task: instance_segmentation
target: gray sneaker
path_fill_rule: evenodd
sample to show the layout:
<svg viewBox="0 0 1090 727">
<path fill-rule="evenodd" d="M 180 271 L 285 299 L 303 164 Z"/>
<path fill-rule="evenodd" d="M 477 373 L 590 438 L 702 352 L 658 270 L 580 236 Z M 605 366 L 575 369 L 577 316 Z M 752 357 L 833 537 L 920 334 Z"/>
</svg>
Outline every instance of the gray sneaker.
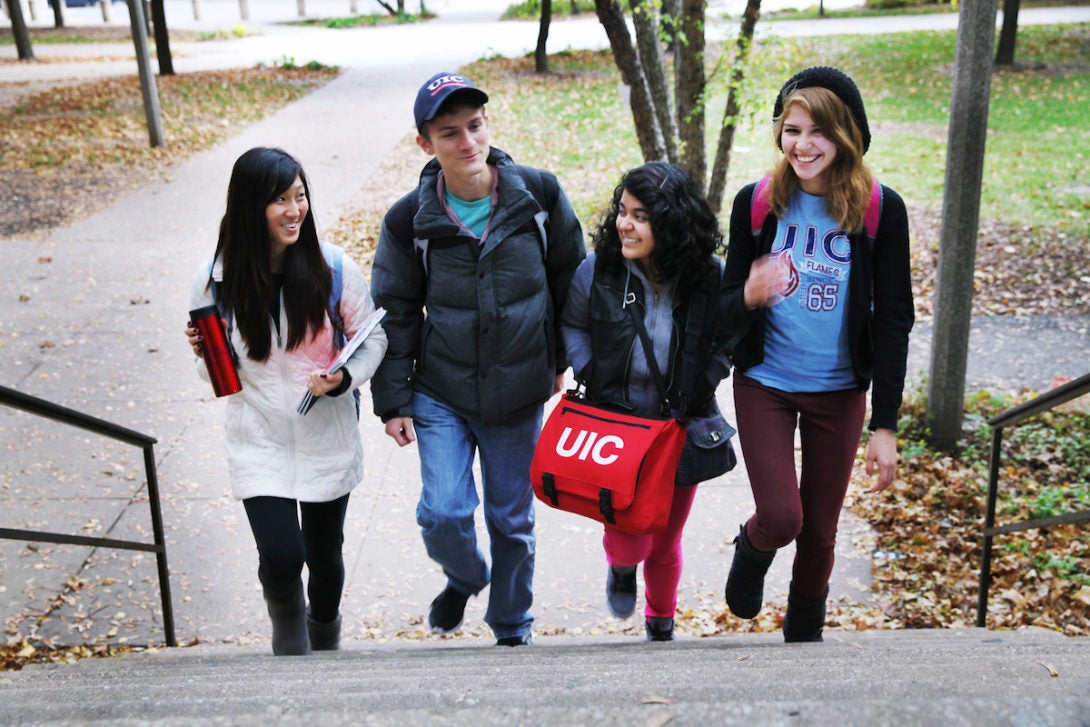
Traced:
<svg viewBox="0 0 1090 727">
<path fill-rule="evenodd" d="M 637 566 L 617 567 L 610 567 L 607 572 L 606 595 L 608 609 L 613 616 L 619 619 L 626 619 L 632 616 L 635 610 L 637 590 L 636 574 Z"/>
</svg>

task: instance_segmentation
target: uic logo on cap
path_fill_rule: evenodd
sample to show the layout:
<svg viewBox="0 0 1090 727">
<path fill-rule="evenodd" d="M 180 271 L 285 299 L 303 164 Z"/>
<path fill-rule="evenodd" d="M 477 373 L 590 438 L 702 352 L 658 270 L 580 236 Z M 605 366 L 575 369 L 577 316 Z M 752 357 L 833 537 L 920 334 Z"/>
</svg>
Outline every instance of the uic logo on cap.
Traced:
<svg viewBox="0 0 1090 727">
<path fill-rule="evenodd" d="M 428 91 L 434 92 L 448 84 L 467 85 L 468 83 L 467 79 L 459 75 L 445 75 L 434 79 L 427 87 Z"/>
</svg>

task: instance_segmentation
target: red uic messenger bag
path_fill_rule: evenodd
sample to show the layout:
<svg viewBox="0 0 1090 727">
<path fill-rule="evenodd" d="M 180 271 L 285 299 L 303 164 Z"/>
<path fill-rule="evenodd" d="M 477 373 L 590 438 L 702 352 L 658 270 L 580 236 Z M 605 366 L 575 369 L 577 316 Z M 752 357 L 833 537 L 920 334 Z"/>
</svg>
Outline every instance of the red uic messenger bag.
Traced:
<svg viewBox="0 0 1090 727">
<path fill-rule="evenodd" d="M 659 533 L 665 528 L 670 511 L 679 459 L 686 439 L 686 429 L 674 418 L 656 419 L 625 414 L 590 404 L 578 394 L 568 393 L 558 403 L 543 426 L 531 465 L 531 479 L 536 497 L 554 508 L 580 514 L 632 534 Z"/>
</svg>

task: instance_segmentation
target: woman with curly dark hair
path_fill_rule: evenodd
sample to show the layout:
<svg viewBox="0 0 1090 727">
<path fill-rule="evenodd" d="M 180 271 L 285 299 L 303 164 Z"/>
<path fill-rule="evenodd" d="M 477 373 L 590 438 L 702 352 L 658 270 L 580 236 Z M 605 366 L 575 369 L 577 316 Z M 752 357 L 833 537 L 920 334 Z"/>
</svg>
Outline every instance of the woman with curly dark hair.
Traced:
<svg viewBox="0 0 1090 727">
<path fill-rule="evenodd" d="M 681 169 L 665 162 L 651 162 L 625 173 L 593 238 L 594 251 L 575 272 L 560 325 L 575 376 L 593 401 L 609 403 L 644 416 L 674 415 L 688 426 L 688 436 L 676 478 L 670 517 L 665 531 L 650 535 L 633 535 L 606 524 L 603 540 L 608 566 L 606 588 L 607 607 L 616 618 L 628 618 L 636 611 L 637 565 L 642 562 L 646 596 L 645 629 L 649 641 L 673 641 L 677 590 L 682 566 L 681 535 L 695 496 L 695 485 L 729 470 L 736 463 L 730 439 L 734 431 L 723 417 L 715 397 L 716 386 L 729 374 L 725 334 L 714 315 L 722 265 L 714 255 L 723 242 L 716 218 L 693 180 Z"/>
</svg>

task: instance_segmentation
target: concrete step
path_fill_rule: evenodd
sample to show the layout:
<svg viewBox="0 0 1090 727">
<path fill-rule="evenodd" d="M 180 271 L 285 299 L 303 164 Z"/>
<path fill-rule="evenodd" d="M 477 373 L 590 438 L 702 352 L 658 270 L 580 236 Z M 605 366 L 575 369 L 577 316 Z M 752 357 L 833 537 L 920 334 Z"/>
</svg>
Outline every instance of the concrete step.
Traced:
<svg viewBox="0 0 1090 727">
<path fill-rule="evenodd" d="M 0 675 L 0 720 L 3 724 L 222 725 L 313 724 L 317 725 L 514 724 L 616 725 L 649 724 L 943 724 L 1090 725 L 1090 638 L 1074 639 L 1042 630 L 1012 632 L 968 630 L 829 632 L 824 644 L 784 645 L 780 634 L 753 634 L 652 644 L 626 637 L 540 637 L 532 648 L 508 649 L 480 639 L 385 643 L 350 641 L 343 651 L 277 659 L 259 647 L 196 646 L 60 665 L 36 665 Z"/>
</svg>

